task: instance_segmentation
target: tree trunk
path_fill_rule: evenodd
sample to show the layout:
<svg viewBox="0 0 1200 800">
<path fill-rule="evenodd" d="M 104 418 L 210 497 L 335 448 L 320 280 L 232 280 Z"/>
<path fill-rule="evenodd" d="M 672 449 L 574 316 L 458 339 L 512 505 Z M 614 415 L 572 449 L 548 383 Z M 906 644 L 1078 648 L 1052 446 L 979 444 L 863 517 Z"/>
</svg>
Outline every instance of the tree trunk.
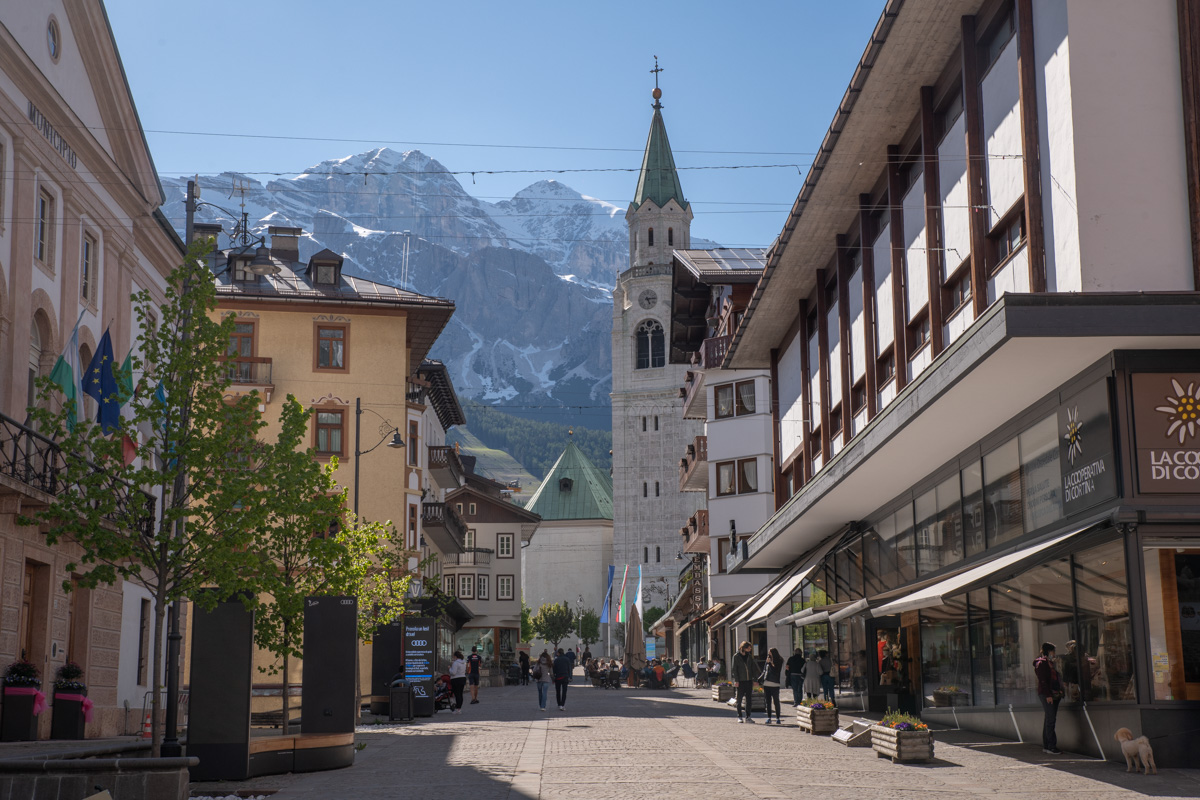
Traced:
<svg viewBox="0 0 1200 800">
<path fill-rule="evenodd" d="M 155 594 L 155 621 L 152 650 L 151 713 L 152 757 L 156 758 L 160 756 L 163 733 L 160 717 L 161 700 L 162 656 L 163 631 L 165 619 L 165 592 L 160 581 L 159 587 Z"/>
<path fill-rule="evenodd" d="M 290 625 L 285 621 L 283 625 L 283 640 L 285 644 L 285 649 L 282 657 L 283 661 L 282 676 L 283 689 L 282 704 L 283 711 L 282 720 L 282 735 L 287 736 L 290 731 L 290 664 L 287 646 Z"/>
</svg>

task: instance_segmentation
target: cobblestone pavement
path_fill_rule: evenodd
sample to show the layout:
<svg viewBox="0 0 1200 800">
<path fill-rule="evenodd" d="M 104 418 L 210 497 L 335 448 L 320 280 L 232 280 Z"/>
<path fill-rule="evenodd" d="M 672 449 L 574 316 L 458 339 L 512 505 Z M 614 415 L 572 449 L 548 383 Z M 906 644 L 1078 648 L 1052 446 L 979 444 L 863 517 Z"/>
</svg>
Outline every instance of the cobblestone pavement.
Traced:
<svg viewBox="0 0 1200 800">
<path fill-rule="evenodd" d="M 193 784 L 193 793 L 218 795 L 233 790 L 278 790 L 271 800 L 375 800 L 383 798 L 435 798 L 579 800 L 658 798 L 818 798 L 832 800 L 989 798 L 1031 800 L 1200 797 L 1200 770 L 1164 769 L 1151 776 L 1126 774 L 1124 765 L 1081 756 L 1046 756 L 1038 748 L 966 732 L 937 731 L 936 762 L 926 765 L 894 765 L 868 748 L 851 748 L 798 731 L 786 705 L 784 726 L 738 725 L 732 709 L 712 702 L 706 691 L 598 690 L 578 684 L 570 688 L 567 712 L 537 710 L 534 686 L 483 689 L 480 705 L 467 705 L 459 717 L 444 713 L 414 724 L 362 726 L 355 739 L 365 746 L 352 768 L 322 773 L 265 777 L 242 783 Z"/>
</svg>

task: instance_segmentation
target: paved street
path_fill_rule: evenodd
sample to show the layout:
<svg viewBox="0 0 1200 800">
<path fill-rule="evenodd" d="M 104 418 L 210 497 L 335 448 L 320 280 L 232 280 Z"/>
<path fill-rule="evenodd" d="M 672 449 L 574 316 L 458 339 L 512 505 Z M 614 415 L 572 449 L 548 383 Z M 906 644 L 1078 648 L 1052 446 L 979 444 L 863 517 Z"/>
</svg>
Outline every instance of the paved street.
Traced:
<svg viewBox="0 0 1200 800">
<path fill-rule="evenodd" d="M 278 790 L 272 800 L 412 798 L 576 798 L 592 800 L 670 797 L 705 798 L 821 798 L 825 800 L 888 798 L 1074 798 L 1101 800 L 1152 797 L 1200 797 L 1200 770 L 1162 770 L 1158 776 L 1126 775 L 1124 766 L 1083 757 L 1042 755 L 1040 748 L 997 740 L 974 733 L 938 732 L 937 761 L 929 765 L 894 765 L 867 749 L 849 749 L 824 738 L 801 733 L 795 726 L 738 725 L 732 709 L 712 702 L 705 691 L 604 691 L 578 685 L 570 689 L 568 712 L 538 712 L 534 686 L 484 689 L 479 706 L 466 706 L 461 717 L 443 713 L 417 724 L 362 727 L 356 739 L 365 746 L 351 769 L 316 774 L 267 777 L 241 784 L 193 785 L 196 794 L 249 789 Z"/>
</svg>

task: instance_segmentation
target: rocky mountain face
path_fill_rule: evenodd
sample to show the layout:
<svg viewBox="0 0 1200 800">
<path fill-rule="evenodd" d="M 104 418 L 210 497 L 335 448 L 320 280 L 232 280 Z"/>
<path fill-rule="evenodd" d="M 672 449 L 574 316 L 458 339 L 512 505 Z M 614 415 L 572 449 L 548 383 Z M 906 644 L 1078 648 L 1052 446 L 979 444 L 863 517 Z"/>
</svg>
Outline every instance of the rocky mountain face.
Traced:
<svg viewBox="0 0 1200 800">
<path fill-rule="evenodd" d="M 302 260 L 323 247 L 344 254 L 348 273 L 454 300 L 458 310 L 431 354 L 450 365 L 459 395 L 534 416 L 562 421 L 564 406 L 586 406 L 578 421 L 589 427 L 609 427 L 611 287 L 629 257 L 623 208 L 581 194 L 556 180 L 535 182 L 511 199 L 492 204 L 470 196 L 442 164 L 418 151 L 399 152 L 385 148 L 321 163 L 302 174 L 265 183 L 233 173 L 199 177 L 203 200 L 238 212 L 243 194 L 232 189 L 241 184 L 251 229 L 259 236 L 271 225 L 303 227 Z M 186 178 L 162 178 L 169 218 L 182 220 Z M 230 232 L 237 219 L 211 206 L 201 206 L 196 221 L 219 221 Z"/>
</svg>

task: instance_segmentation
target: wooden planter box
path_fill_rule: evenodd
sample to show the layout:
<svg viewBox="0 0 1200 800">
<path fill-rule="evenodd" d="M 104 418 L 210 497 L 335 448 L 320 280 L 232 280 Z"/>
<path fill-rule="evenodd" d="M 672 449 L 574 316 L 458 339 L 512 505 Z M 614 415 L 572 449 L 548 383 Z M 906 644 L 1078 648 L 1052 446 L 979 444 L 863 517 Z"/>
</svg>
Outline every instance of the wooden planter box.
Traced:
<svg viewBox="0 0 1200 800">
<path fill-rule="evenodd" d="M 735 696 L 736 692 L 736 687 L 729 685 L 714 685 L 712 688 L 712 700 L 715 702 L 727 702 Z"/>
<path fill-rule="evenodd" d="M 797 715 L 798 725 L 801 730 L 806 730 L 815 735 L 832 735 L 838 728 L 838 709 L 813 709 L 802 705 L 797 708 Z"/>
<path fill-rule="evenodd" d="M 56 690 L 52 710 L 50 739 L 73 740 L 85 738 L 85 716 L 82 705 L 82 700 L 71 700 L 62 698 Z M 63 695 L 86 695 L 86 691 L 72 690 L 64 690 Z"/>
<path fill-rule="evenodd" d="M 934 691 L 933 698 L 935 707 L 948 707 L 965 706 L 969 705 L 969 698 L 967 694 L 962 692 L 956 693 L 948 693 Z"/>
<path fill-rule="evenodd" d="M 33 713 L 35 699 L 34 695 L 12 695 L 6 688 L 4 692 L 2 710 L 0 710 L 0 741 L 34 741 L 38 740 L 37 731 L 37 718 Z"/>
<path fill-rule="evenodd" d="M 926 762 L 932 761 L 934 757 L 934 741 L 930 731 L 902 731 L 874 724 L 871 728 L 871 738 L 872 746 L 878 757 L 888 757 L 895 763 L 919 761 Z"/>
</svg>

